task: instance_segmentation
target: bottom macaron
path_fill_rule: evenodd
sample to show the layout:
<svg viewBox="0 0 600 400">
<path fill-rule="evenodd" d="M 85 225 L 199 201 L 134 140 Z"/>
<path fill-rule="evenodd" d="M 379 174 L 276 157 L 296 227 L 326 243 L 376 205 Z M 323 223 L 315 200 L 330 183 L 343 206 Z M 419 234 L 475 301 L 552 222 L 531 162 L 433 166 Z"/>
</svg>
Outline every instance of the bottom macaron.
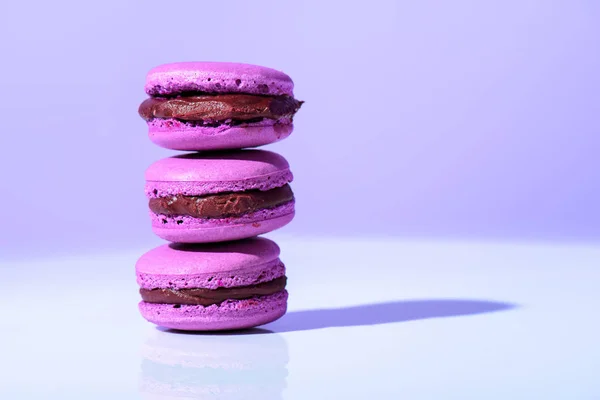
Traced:
<svg viewBox="0 0 600 400">
<path fill-rule="evenodd" d="M 273 242 L 264 238 L 253 238 L 232 242 L 200 244 L 172 243 L 155 248 L 142 256 L 136 264 L 136 274 L 142 300 L 139 304 L 139 310 L 145 319 L 162 327 L 183 330 L 205 331 L 245 329 L 272 322 L 285 314 L 287 307 L 287 299 L 285 267 L 279 258 L 279 247 Z"/>
<path fill-rule="evenodd" d="M 147 303 L 143 301 L 139 303 L 139 308 L 143 317 L 150 322 L 166 328 L 181 330 L 204 331 L 245 329 L 269 323 L 278 319 L 286 313 L 288 293 L 284 290 L 272 295 L 255 297 L 250 299 L 236 300 L 228 300 L 218 305 L 203 306 L 199 305 L 183 305 Z"/>
</svg>

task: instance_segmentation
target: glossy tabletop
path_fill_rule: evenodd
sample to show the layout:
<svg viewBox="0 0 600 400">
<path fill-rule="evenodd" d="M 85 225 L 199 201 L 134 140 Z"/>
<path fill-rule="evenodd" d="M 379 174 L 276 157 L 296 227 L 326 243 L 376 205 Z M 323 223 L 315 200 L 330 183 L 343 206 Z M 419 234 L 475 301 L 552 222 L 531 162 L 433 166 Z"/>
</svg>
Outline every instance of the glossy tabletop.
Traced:
<svg viewBox="0 0 600 400">
<path fill-rule="evenodd" d="M 281 257 L 288 267 L 289 313 L 276 323 L 243 333 L 187 334 L 161 330 L 143 320 L 137 312 L 138 296 L 133 263 L 147 248 L 123 252 L 1 262 L 0 321 L 0 397 L 8 399 L 312 399 L 592 399 L 600 397 L 600 325 L 598 314 L 600 307 L 600 246 L 558 243 L 502 243 L 458 241 L 413 241 L 397 239 L 366 239 L 273 237 L 281 245 Z"/>
</svg>

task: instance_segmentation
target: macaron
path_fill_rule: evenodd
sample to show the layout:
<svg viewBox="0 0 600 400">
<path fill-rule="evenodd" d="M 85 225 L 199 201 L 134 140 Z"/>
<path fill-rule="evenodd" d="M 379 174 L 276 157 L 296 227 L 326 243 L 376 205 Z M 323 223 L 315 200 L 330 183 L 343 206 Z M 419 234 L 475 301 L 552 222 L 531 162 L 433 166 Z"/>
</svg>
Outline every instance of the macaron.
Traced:
<svg viewBox="0 0 600 400">
<path fill-rule="evenodd" d="M 220 242 L 252 237 L 280 228 L 290 222 L 294 216 L 294 196 L 289 184 L 294 178 L 284 157 L 272 152 L 259 150 L 239 150 L 227 152 L 184 154 L 160 160 L 151 165 L 145 172 L 146 183 L 145 192 L 148 197 L 152 229 L 159 237 L 173 242 L 190 243 Z"/>
<path fill-rule="evenodd" d="M 294 84 L 290 77 L 284 73 L 270 68 L 247 64 L 219 62 L 184 62 L 161 65 L 150 70 L 146 78 L 145 92 L 150 96 L 138 108 L 139 115 L 148 123 L 150 139 L 159 146 L 176 150 L 209 150 L 236 149 L 260 146 L 281 140 L 289 136 L 293 129 L 293 117 L 303 103 L 294 98 L 293 90 Z"/>
<path fill-rule="evenodd" d="M 233 399 L 281 399 L 285 388 L 288 371 L 289 356 L 288 347 L 284 337 L 278 334 L 244 334 L 233 337 L 229 335 L 204 335 L 201 339 L 194 335 L 175 334 L 153 330 L 152 335 L 141 345 L 141 375 L 139 383 L 140 393 L 144 399 Z"/>
<path fill-rule="evenodd" d="M 263 238 L 253 238 L 228 243 L 190 244 L 173 243 L 161 246 L 146 253 L 136 262 L 136 274 L 142 300 L 139 304 L 140 312 L 146 320 L 163 327 L 181 330 L 196 330 L 203 331 L 243 329 L 262 325 L 276 320 L 285 314 L 287 307 L 287 299 L 285 267 L 279 258 L 280 249 L 273 241 Z"/>
</svg>

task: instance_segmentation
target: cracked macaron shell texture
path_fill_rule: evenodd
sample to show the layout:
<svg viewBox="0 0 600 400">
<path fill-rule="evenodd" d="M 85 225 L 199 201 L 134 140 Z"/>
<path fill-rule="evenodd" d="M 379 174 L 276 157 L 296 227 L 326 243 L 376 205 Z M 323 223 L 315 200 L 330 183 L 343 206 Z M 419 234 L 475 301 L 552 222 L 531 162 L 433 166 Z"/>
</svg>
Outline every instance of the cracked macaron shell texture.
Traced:
<svg viewBox="0 0 600 400">
<path fill-rule="evenodd" d="M 276 243 L 266 238 L 252 238 L 233 242 L 214 244 L 183 244 L 175 243 L 163 245 L 147 252 L 136 262 L 136 274 L 138 285 L 144 289 L 167 288 L 174 289 L 197 288 L 216 289 L 220 287 L 228 288 L 238 286 L 247 286 L 269 281 L 285 275 L 285 267 L 279 258 L 280 250 Z"/>
<path fill-rule="evenodd" d="M 241 93 L 271 95 L 286 95 L 293 96 L 293 80 L 283 72 L 262 66 L 240 63 L 218 62 L 180 62 L 161 65 L 154 68 L 148 72 L 146 79 L 145 90 L 148 95 L 155 96 L 163 96 L 175 93 L 198 91 L 212 93 Z"/>
<path fill-rule="evenodd" d="M 164 218 L 157 218 L 152 214 L 152 230 L 159 237 L 167 241 L 185 243 L 204 243 L 230 241 L 253 237 L 279 229 L 291 222 L 295 214 L 293 208 L 293 201 L 283 206 L 272 209 L 247 214 L 242 218 L 236 218 L 209 220 L 205 224 L 200 218 L 190 223 L 184 219 Z"/>
<path fill-rule="evenodd" d="M 145 319 L 157 325 L 173 329 L 195 331 L 212 331 L 246 329 L 270 323 L 280 318 L 286 313 L 288 294 L 285 290 L 272 295 L 242 300 L 228 300 L 218 305 L 205 306 L 189 305 L 183 305 L 177 308 L 169 304 L 155 304 L 143 302 L 139 302 L 139 310 Z"/>
</svg>

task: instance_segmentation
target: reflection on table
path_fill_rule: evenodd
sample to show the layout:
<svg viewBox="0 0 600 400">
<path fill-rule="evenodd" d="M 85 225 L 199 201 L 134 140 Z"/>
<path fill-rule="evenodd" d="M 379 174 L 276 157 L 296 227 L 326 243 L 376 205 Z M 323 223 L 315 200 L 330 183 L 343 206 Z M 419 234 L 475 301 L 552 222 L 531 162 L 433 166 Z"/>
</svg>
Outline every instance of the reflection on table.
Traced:
<svg viewBox="0 0 600 400">
<path fill-rule="evenodd" d="M 272 400 L 281 399 L 283 390 L 286 386 L 287 366 L 289 359 L 287 344 L 284 338 L 280 335 L 256 329 L 244 334 L 191 334 L 156 330 L 142 347 L 140 390 L 143 399 L 229 399 L 233 400 L 250 399 Z"/>
</svg>

